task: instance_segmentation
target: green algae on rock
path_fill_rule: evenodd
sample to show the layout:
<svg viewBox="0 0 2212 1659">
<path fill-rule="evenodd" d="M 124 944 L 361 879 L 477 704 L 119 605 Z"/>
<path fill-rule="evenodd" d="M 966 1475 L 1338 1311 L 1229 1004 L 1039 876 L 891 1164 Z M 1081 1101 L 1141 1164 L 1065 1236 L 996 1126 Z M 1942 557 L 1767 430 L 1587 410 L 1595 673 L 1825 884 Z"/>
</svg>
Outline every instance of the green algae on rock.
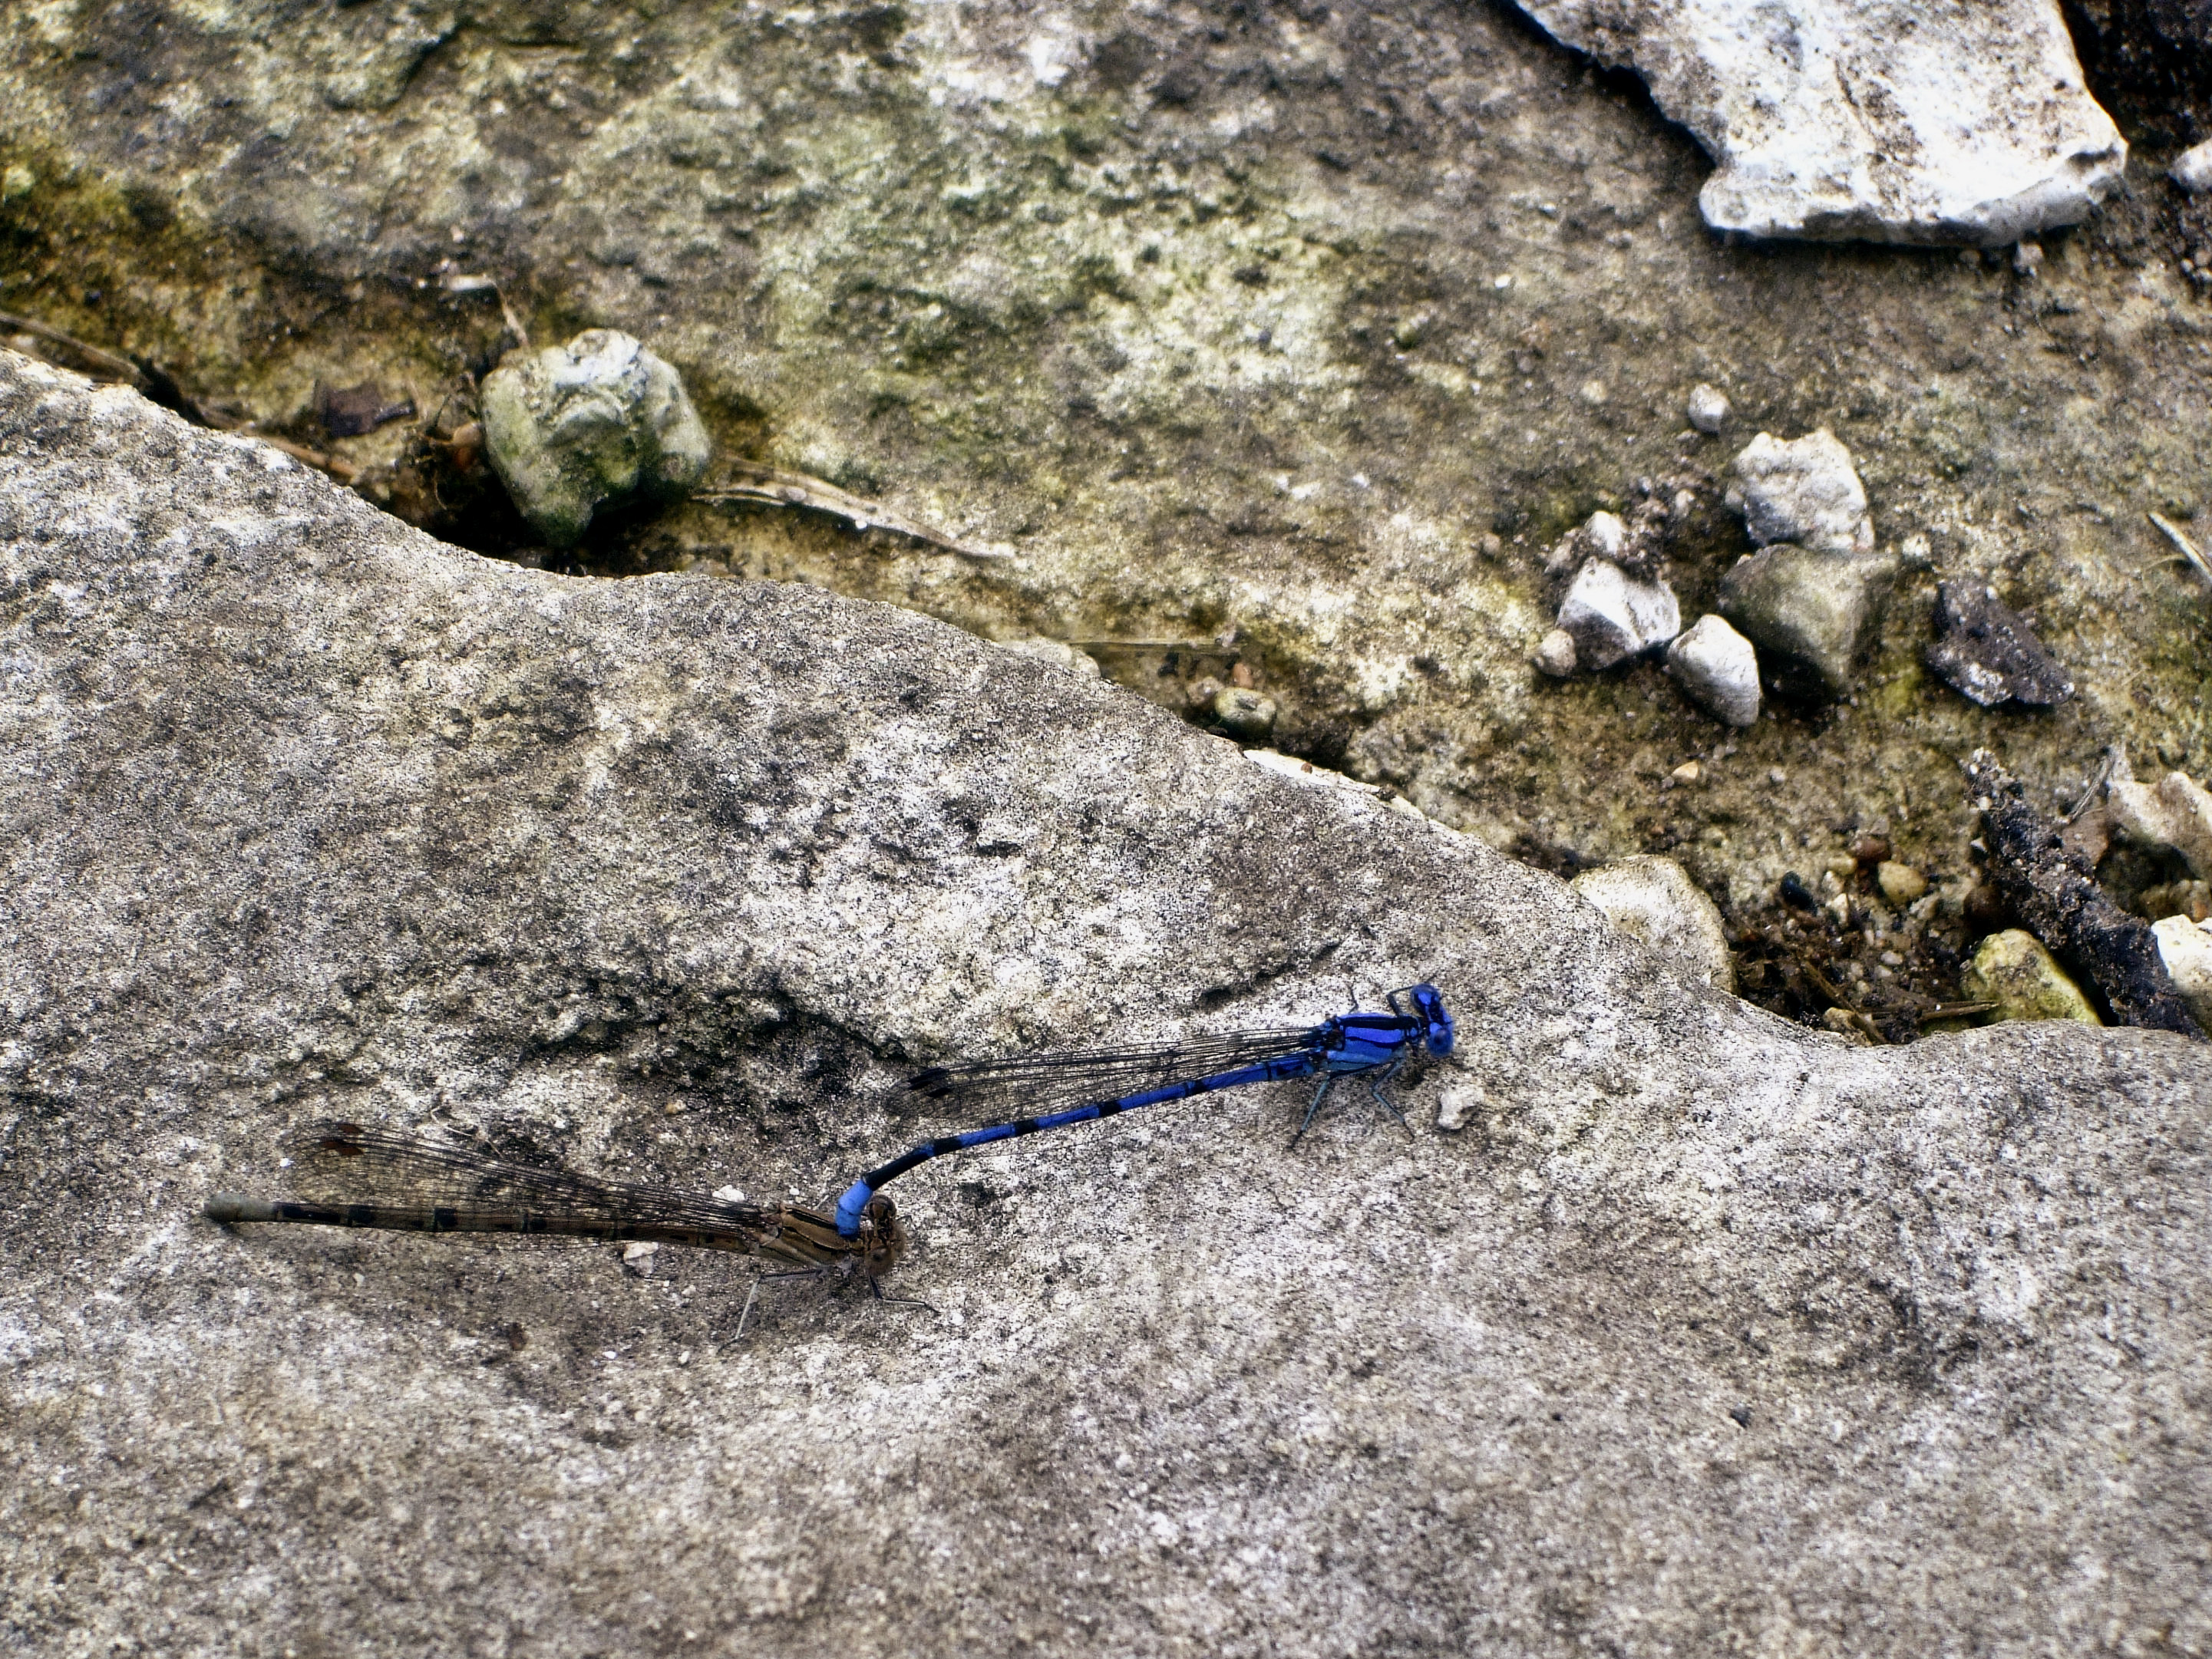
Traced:
<svg viewBox="0 0 2212 1659">
<path fill-rule="evenodd" d="M 559 347 L 513 354 L 484 380 L 479 398 L 488 454 L 519 508 L 552 548 L 567 549 L 578 544 L 599 507 L 638 497 L 671 499 L 682 495 L 703 477 L 710 450 L 708 436 L 674 368 L 626 332 L 592 328 Z"/>
<path fill-rule="evenodd" d="M 2008 929 L 1987 937 L 1961 973 L 1961 988 L 1971 1000 L 1996 1005 L 1985 1018 L 1989 1021 L 2063 1019 L 2087 1024 L 2103 1024 L 2087 998 L 2035 936 L 2020 929 Z"/>
</svg>

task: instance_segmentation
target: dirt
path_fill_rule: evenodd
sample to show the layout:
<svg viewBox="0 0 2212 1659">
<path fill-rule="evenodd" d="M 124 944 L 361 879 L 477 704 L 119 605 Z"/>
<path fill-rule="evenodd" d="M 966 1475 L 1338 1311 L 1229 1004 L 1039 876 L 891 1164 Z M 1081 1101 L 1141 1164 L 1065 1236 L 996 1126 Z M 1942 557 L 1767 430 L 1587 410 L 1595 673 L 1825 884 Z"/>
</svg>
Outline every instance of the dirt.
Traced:
<svg viewBox="0 0 2212 1659">
<path fill-rule="evenodd" d="M 1279 708 L 1269 744 L 1403 794 L 1431 816 L 1558 870 L 1653 851 L 1680 858 L 1738 930 L 1746 993 L 1808 1019 L 1837 1005 L 1794 961 L 1809 923 L 1777 896 L 1878 836 L 1930 879 L 1940 905 L 1915 936 L 1810 941 L 1823 977 L 1887 1033 L 1913 1027 L 1883 996 L 1948 1000 L 1979 878 L 1960 759 L 1992 748 L 2047 808 L 2077 798 L 2112 744 L 2150 766 L 2212 770 L 2211 605 L 2145 515 L 2155 510 L 2205 540 L 2212 213 L 2163 179 L 2164 161 L 2198 133 L 2195 85 L 2144 45 L 2188 20 L 2080 9 L 2091 83 L 2136 144 L 2125 191 L 2088 224 L 2026 253 L 1732 244 L 1697 222 L 1703 156 L 1625 77 L 1599 74 L 1499 9 L 1437 3 L 1393 8 L 828 9 L 196 5 L 41 15 L 0 49 L 0 306 L 155 365 L 207 409 L 337 459 L 369 499 L 464 546 L 586 575 L 684 569 L 801 581 L 924 611 L 990 637 L 1042 635 L 1077 643 L 1118 684 L 1202 723 L 1221 685 L 1249 685 Z M 1543 555 L 1589 511 L 1632 506 L 1639 479 L 1718 471 L 1751 436 L 1827 425 L 1851 448 L 1881 543 L 1908 563 L 1852 699 L 1777 708 L 1741 735 L 1709 720 L 1652 665 L 1554 684 L 1526 663 L 1549 621 Z M 980 562 L 803 514 L 704 506 L 611 522 L 566 560 L 538 550 L 464 435 L 475 382 L 514 341 L 500 300 L 536 340 L 597 325 L 629 329 L 682 368 L 723 453 L 810 473 L 1013 557 Z M 2036 630 L 2078 690 L 2054 711 L 1975 708 L 1924 669 L 1939 582 L 1984 580 Z M 1686 623 L 1749 543 L 1717 511 L 1668 548 Z M 411 400 L 419 416 L 344 437 L 319 416 L 316 389 L 367 386 Z M 2124 902 L 2171 903 L 2178 873 L 2119 858 L 2108 872 Z M 1701 380 L 1726 391 L 1735 415 L 1717 438 L 1688 431 L 1683 404 Z"/>
</svg>

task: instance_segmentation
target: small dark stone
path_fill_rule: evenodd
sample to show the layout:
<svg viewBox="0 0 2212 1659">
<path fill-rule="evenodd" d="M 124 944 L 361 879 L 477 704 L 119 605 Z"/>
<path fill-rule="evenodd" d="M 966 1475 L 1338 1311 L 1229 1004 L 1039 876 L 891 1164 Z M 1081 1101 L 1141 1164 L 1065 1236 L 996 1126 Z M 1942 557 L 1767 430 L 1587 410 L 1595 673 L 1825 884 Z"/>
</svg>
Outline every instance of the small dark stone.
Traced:
<svg viewBox="0 0 2212 1659">
<path fill-rule="evenodd" d="M 411 398 L 389 402 L 380 387 L 370 381 L 349 388 L 333 388 L 319 380 L 314 390 L 314 411 L 330 437 L 337 438 L 362 435 L 392 420 L 407 418 L 416 412 Z"/>
<path fill-rule="evenodd" d="M 2009 903 L 1996 886 L 1984 881 L 1972 889 L 1964 901 L 1963 913 L 1970 927 L 1978 935 L 1998 930 L 2014 919 Z"/>
<path fill-rule="evenodd" d="M 1876 836 L 1870 836 L 1863 838 L 1852 847 L 1852 856 L 1858 865 L 1870 867 L 1889 859 L 1892 854 L 1892 845 L 1887 838 Z"/>
<path fill-rule="evenodd" d="M 1818 910 L 1818 900 L 1796 872 L 1789 872 L 1783 877 L 1779 884 L 1780 896 L 1785 902 L 1808 912 Z"/>
<path fill-rule="evenodd" d="M 2049 708 L 2071 696 L 2074 688 L 2062 669 L 2019 615 L 1998 600 L 1993 590 L 1975 581 L 1952 581 L 1939 586 L 1935 619 L 1940 639 L 1926 651 L 1927 663 L 1948 685 L 1985 708 L 2009 702 L 2033 708 Z"/>
<path fill-rule="evenodd" d="M 1739 1404 L 1729 1410 L 1729 1415 L 1740 1427 L 1747 1428 L 1752 1425 L 1753 1414 L 1752 1409 L 1747 1405 Z"/>
</svg>

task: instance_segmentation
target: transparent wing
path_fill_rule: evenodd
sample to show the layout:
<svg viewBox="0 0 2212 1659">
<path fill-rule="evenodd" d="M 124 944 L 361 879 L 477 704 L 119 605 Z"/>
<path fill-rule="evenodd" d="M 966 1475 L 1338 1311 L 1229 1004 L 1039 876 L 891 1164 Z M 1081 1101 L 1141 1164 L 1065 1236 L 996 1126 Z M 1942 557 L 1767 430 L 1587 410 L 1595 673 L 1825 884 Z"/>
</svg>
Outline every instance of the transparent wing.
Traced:
<svg viewBox="0 0 2212 1659">
<path fill-rule="evenodd" d="M 285 1137 L 285 1149 L 295 1160 L 294 1181 L 301 1199 L 328 1202 L 378 1202 L 447 1207 L 465 1212 L 525 1209 L 542 1215 L 605 1223 L 647 1224 L 724 1231 L 773 1231 L 777 1218 L 753 1205 L 728 1203 L 682 1190 L 602 1179 L 562 1169 L 511 1164 L 471 1149 L 354 1123 L 332 1121 L 310 1124 Z"/>
<path fill-rule="evenodd" d="M 908 1085 L 915 1093 L 952 1105 L 1034 1115 L 1066 1106 L 1123 1098 L 1182 1080 L 1211 1075 L 1310 1048 L 1322 1041 L 1322 1027 L 1303 1027 L 1212 1034 L 1184 1040 L 1121 1048 L 1026 1055 L 932 1067 L 915 1074 Z"/>
</svg>

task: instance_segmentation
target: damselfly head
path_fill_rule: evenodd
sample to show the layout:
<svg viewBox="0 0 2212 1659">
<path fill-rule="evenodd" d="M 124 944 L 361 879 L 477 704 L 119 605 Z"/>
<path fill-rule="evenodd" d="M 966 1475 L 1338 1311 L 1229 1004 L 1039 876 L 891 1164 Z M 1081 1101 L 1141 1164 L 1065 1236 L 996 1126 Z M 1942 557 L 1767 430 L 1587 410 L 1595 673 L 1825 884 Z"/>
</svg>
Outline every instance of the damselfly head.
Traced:
<svg viewBox="0 0 2212 1659">
<path fill-rule="evenodd" d="M 861 1212 L 858 1239 L 864 1269 L 872 1279 L 890 1273 L 908 1249 L 908 1237 L 902 1220 L 898 1217 L 893 1200 L 880 1193 L 869 1200 Z"/>
<path fill-rule="evenodd" d="M 1410 997 L 1419 1017 L 1425 1022 L 1425 1042 L 1430 1054 L 1439 1058 L 1450 1055 L 1455 1042 L 1455 1022 L 1445 1007 L 1440 994 L 1434 986 L 1424 983 L 1409 988 Z"/>
</svg>

